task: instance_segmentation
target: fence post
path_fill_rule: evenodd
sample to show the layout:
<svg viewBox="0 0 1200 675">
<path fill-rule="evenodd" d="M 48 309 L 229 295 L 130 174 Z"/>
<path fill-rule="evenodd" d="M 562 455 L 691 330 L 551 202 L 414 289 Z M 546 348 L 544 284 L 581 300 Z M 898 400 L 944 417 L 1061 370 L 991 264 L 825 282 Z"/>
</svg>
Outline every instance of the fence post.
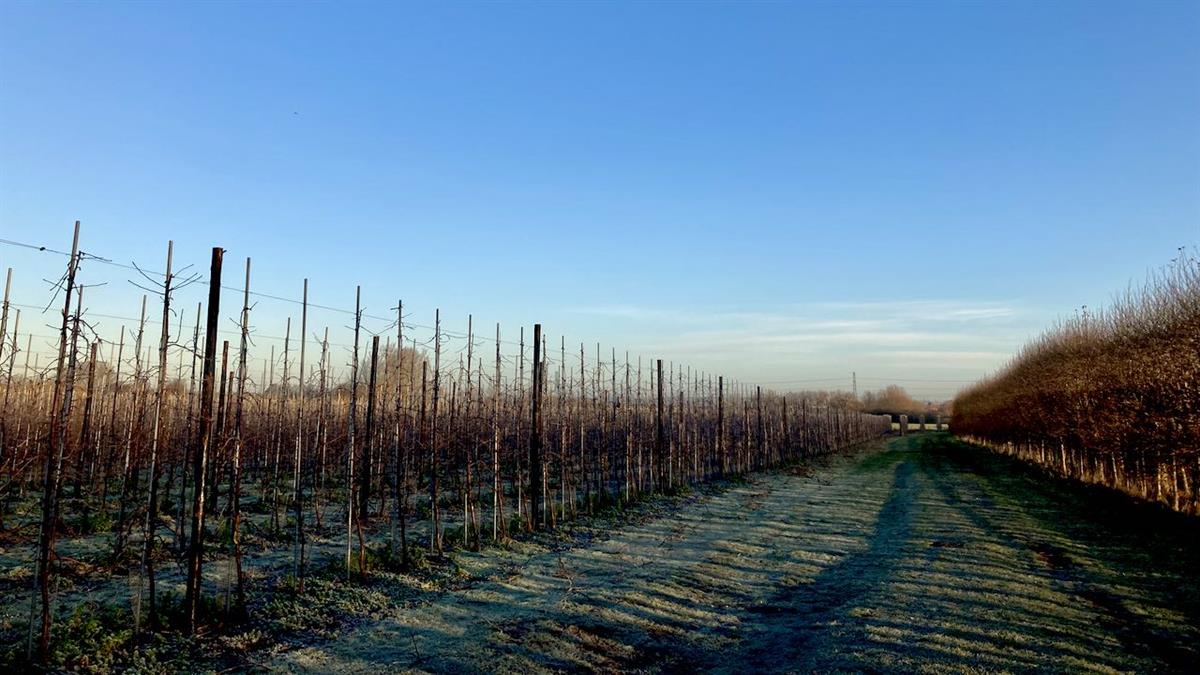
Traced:
<svg viewBox="0 0 1200 675">
<path fill-rule="evenodd" d="M 200 406 L 200 414 L 193 451 L 193 475 L 194 479 L 191 536 L 188 557 L 188 573 L 185 594 L 185 608 L 188 633 L 194 635 L 197 625 L 197 609 L 201 592 L 204 525 L 207 464 L 207 453 L 212 422 L 217 333 L 219 328 L 221 276 L 224 249 L 213 247 L 211 260 L 205 341 L 203 361 Z"/>
<path fill-rule="evenodd" d="M 542 465 L 541 451 L 542 447 L 541 430 L 542 356 L 541 324 L 534 324 L 531 411 L 531 423 L 529 441 L 529 455 L 530 527 L 535 530 L 540 528 L 540 504 L 542 500 Z"/>
</svg>

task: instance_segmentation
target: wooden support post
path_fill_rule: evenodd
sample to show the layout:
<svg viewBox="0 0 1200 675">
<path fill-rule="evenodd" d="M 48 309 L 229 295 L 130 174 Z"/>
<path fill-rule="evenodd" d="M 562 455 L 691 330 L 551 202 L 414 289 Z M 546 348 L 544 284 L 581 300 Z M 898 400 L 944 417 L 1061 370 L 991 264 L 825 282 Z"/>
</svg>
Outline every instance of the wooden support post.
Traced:
<svg viewBox="0 0 1200 675">
<path fill-rule="evenodd" d="M 499 540 L 502 532 L 507 532 L 507 525 L 504 521 L 504 511 L 500 462 L 501 432 L 500 428 L 501 358 L 501 341 L 500 324 L 496 323 L 494 378 L 492 385 L 492 430 L 493 434 L 492 461 L 493 484 L 492 488 L 493 496 L 493 541 Z"/>
<path fill-rule="evenodd" d="M 394 463 L 394 522 L 392 530 L 392 553 L 396 553 L 396 523 L 399 527 L 399 549 L 401 565 L 407 568 L 408 564 L 407 529 L 406 517 L 408 497 L 408 453 L 403 441 L 401 427 L 404 416 L 402 400 L 404 375 L 403 301 L 398 299 L 397 312 L 397 367 L 394 408 L 394 428 L 393 441 Z M 411 373 L 415 364 L 409 364 Z"/>
<path fill-rule="evenodd" d="M 205 345 L 203 360 L 199 418 L 193 448 L 193 500 L 191 536 L 188 554 L 187 578 L 185 592 L 185 616 L 187 633 L 194 634 L 198 623 L 198 610 L 201 591 L 203 547 L 205 514 L 205 501 L 208 447 L 212 428 L 214 383 L 217 341 L 220 312 L 221 271 L 224 251 L 219 247 L 213 247 L 211 259 Z"/>
<path fill-rule="evenodd" d="M 541 419 L 542 371 L 544 367 L 542 360 L 542 324 L 535 324 L 534 329 L 531 410 L 531 425 L 529 439 L 529 464 L 530 524 L 532 529 L 539 529 L 541 520 L 540 515 L 540 506 L 543 497 Z"/>
<path fill-rule="evenodd" d="M 368 382 L 367 404 L 364 441 L 362 447 L 360 466 L 358 498 L 357 534 L 359 547 L 359 574 L 365 576 L 365 525 L 369 515 L 370 497 L 372 478 L 372 452 L 375 442 L 377 387 L 377 375 L 379 351 L 379 335 L 373 335 L 372 341 Z"/>
<path fill-rule="evenodd" d="M 154 554 L 158 516 L 158 456 L 162 433 L 163 402 L 165 397 L 169 335 L 170 304 L 173 278 L 172 274 L 173 242 L 168 242 L 166 269 L 163 285 L 163 296 L 158 375 L 155 393 L 151 445 L 149 463 L 149 485 L 144 533 L 143 565 L 147 578 L 147 597 L 149 604 L 150 631 L 158 630 L 158 619 L 156 601 Z"/>
<path fill-rule="evenodd" d="M 765 447 L 765 439 L 762 409 L 762 393 L 761 386 L 756 386 L 756 431 L 759 468 L 762 468 L 766 464 Z"/>
<path fill-rule="evenodd" d="M 655 457 L 657 477 L 657 487 L 660 492 L 665 490 L 667 474 L 666 459 L 666 444 L 664 422 L 664 406 L 663 363 L 662 359 L 657 359 L 656 368 L 657 405 L 656 410 L 656 426 Z"/>
<path fill-rule="evenodd" d="M 356 507 L 355 500 L 355 474 L 354 465 L 356 453 L 356 432 L 360 333 L 361 329 L 361 286 L 356 286 L 356 300 L 354 334 L 351 370 L 351 386 L 347 425 L 347 465 L 346 482 L 348 491 L 347 510 L 347 529 L 345 563 L 348 579 L 351 571 L 352 540 Z"/>
<path fill-rule="evenodd" d="M 249 344 L 249 328 L 248 323 L 250 307 L 249 298 L 251 259 L 247 256 L 243 289 L 243 303 L 239 323 L 240 331 L 234 429 L 233 456 L 231 462 L 231 488 L 229 502 L 229 510 L 230 540 L 233 558 L 237 604 L 239 613 L 244 616 L 246 608 L 240 531 L 241 519 L 241 498 L 242 480 L 244 415 L 247 374 L 247 363 Z"/>
<path fill-rule="evenodd" d="M 300 336 L 300 351 L 298 385 L 298 400 L 295 427 L 295 447 L 293 467 L 293 515 L 295 528 L 293 546 L 293 575 L 296 580 L 298 592 L 303 592 L 304 586 L 303 560 L 305 555 L 303 494 L 304 476 L 304 467 L 307 462 L 306 451 L 307 436 L 305 427 L 306 415 L 306 373 L 305 368 L 307 335 L 308 279 L 304 279 L 302 294 L 302 310 Z M 241 399 L 245 384 L 239 383 L 239 427 L 241 414 Z M 238 377 L 244 376 L 244 366 L 242 366 Z M 245 356 L 244 351 L 241 358 L 244 364 Z M 241 433 L 239 428 L 238 433 L 239 441 Z"/>
<path fill-rule="evenodd" d="M 430 543 L 432 551 L 441 554 L 442 550 L 442 533 L 440 509 L 438 492 L 439 484 L 440 454 L 438 446 L 438 417 L 440 393 L 440 366 L 441 354 L 440 309 L 435 311 L 435 333 L 434 337 L 435 359 L 433 370 L 430 442 L 431 472 L 430 489 L 432 518 Z"/>
</svg>

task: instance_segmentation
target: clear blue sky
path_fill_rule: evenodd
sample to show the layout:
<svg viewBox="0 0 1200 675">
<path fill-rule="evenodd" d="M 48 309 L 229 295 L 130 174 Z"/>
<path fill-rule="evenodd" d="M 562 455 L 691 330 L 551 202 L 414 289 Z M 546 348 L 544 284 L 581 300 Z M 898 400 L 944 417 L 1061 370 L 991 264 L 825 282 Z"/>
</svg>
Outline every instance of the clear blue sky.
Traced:
<svg viewBox="0 0 1200 675">
<path fill-rule="evenodd" d="M 226 247 L 229 284 L 238 285 L 244 256 L 254 258 L 254 289 L 295 298 L 306 275 L 316 302 L 348 308 L 360 283 L 369 313 L 382 316 L 402 297 L 414 323 L 430 324 L 436 306 L 460 332 L 470 311 L 487 337 L 501 321 L 506 339 L 539 320 L 551 335 L 680 361 L 710 372 L 785 386 L 849 385 L 849 371 L 858 370 L 861 390 L 896 378 L 922 397 L 939 397 L 998 366 L 1029 336 L 1080 305 L 1096 306 L 1200 239 L 1200 2 L 355 4 L 4 3 L 0 7 L 0 237 L 67 249 L 73 219 L 83 220 L 85 249 L 121 262 L 160 266 L 167 238 L 175 239 L 178 259 L 205 267 L 210 246 Z M 85 270 L 93 312 L 136 317 L 139 294 L 126 270 L 93 264 Z M 16 301 L 42 304 L 60 258 L 0 245 L 0 267 L 14 267 Z M 266 347 L 295 307 L 263 299 L 254 319 Z M 341 333 L 348 317 L 327 313 L 311 320 Z M 121 320 L 97 318 L 103 331 L 115 331 Z"/>
</svg>

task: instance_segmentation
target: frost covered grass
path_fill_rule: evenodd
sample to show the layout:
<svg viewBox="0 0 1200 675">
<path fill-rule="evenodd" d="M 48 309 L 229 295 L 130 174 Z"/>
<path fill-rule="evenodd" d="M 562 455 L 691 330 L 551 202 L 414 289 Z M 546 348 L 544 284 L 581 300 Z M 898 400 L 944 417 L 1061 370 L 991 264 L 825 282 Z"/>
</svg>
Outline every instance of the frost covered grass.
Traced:
<svg viewBox="0 0 1200 675">
<path fill-rule="evenodd" d="M 815 463 L 627 504 L 612 503 L 566 526 L 523 536 L 475 552 L 457 548 L 437 557 L 416 546 L 406 568 L 387 552 L 382 531 L 373 533 L 366 578 L 346 572 L 344 540 L 315 540 L 303 594 L 290 574 L 290 548 L 264 539 L 249 574 L 249 620 L 224 620 L 223 595 L 213 593 L 211 631 L 192 641 L 171 633 L 140 641 L 133 638 L 128 579 L 81 567 L 64 593 L 83 598 L 59 619 L 73 631 L 55 656 L 55 666 L 68 670 L 161 672 L 257 669 L 304 672 L 499 672 L 716 670 L 895 670 L 937 672 L 1044 669 L 1073 672 L 1171 670 L 1197 662 L 1200 639 L 1200 593 L 1190 580 L 1200 560 L 1196 521 L 1101 490 L 1050 477 L 1016 461 L 955 441 L 945 434 L 916 434 Z M 13 564 L 0 579 L 5 596 L 27 600 L 28 568 Z M 25 603 L 9 609 L 1 638 L 23 648 Z M 164 595 L 169 609 L 179 596 L 168 582 Z M 85 536 L 76 551 L 82 556 L 95 541 Z M 223 564 L 208 565 L 218 577 Z"/>
</svg>

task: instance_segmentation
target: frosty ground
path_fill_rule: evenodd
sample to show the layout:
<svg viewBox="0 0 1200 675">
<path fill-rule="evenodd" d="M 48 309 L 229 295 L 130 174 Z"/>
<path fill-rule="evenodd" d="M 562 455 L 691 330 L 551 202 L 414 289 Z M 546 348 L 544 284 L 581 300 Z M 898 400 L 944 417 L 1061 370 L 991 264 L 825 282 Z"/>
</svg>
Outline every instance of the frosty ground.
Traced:
<svg viewBox="0 0 1200 675">
<path fill-rule="evenodd" d="M 383 582 L 324 633 L 300 632 L 246 651 L 244 666 L 294 672 L 671 671 L 740 671 L 882 670 L 935 672 L 1049 670 L 1079 672 L 1187 670 L 1200 662 L 1200 594 L 1194 573 L 1200 560 L 1200 532 L 1196 522 L 1101 491 L 1065 483 L 932 432 L 876 443 L 820 466 L 757 476 L 723 490 L 679 500 L 666 512 L 649 511 L 601 541 L 578 537 L 561 547 L 539 541 L 457 556 L 453 582 L 428 593 L 395 595 L 395 587 Z"/>
</svg>

